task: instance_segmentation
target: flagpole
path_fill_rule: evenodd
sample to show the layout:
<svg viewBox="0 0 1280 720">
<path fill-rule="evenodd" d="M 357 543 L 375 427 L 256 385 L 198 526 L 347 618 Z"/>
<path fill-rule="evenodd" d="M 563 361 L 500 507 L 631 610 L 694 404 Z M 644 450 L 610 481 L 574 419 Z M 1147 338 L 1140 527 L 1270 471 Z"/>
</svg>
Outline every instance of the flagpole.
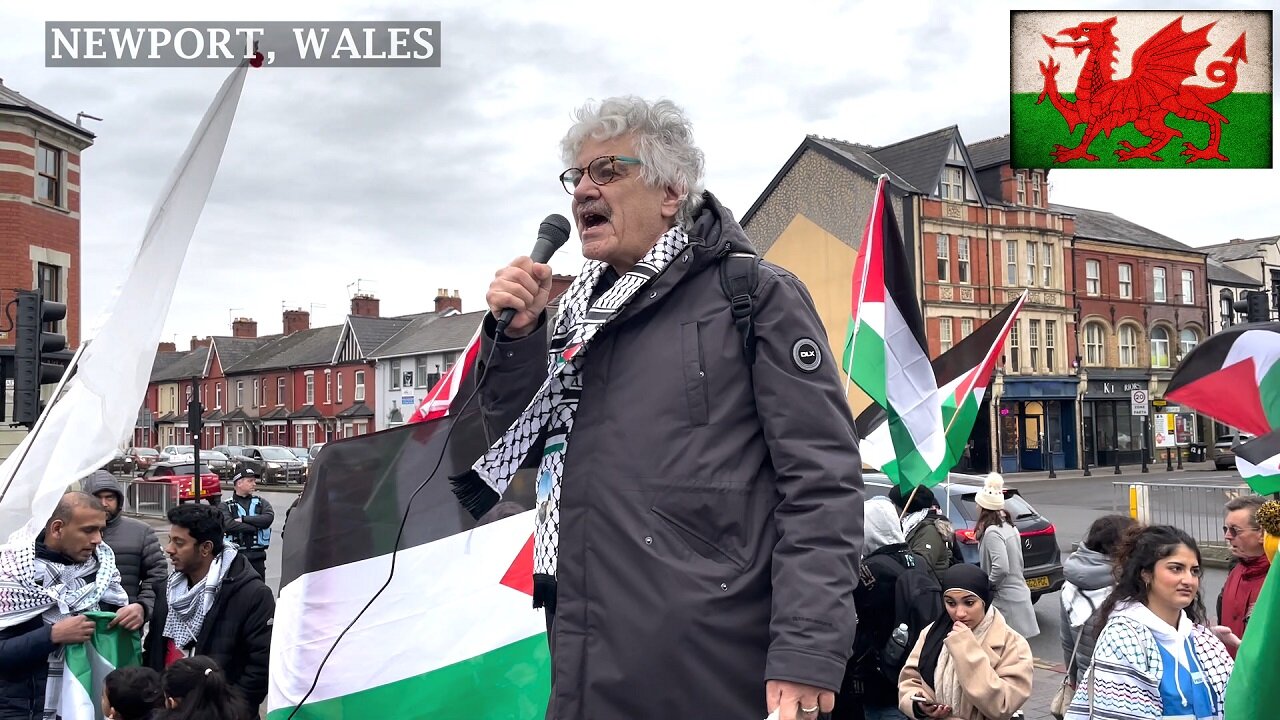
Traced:
<svg viewBox="0 0 1280 720">
<path fill-rule="evenodd" d="M 66 383 L 72 375 L 83 353 L 92 340 L 83 340 L 77 349 L 59 380 L 49 403 L 45 406 L 37 420 L 24 440 L 25 445 L 12 473 L 6 482 L 4 488 L 0 490 L 0 501 L 4 497 L 22 465 L 39 431 L 43 428 L 52 408 L 61 398 Z"/>
</svg>

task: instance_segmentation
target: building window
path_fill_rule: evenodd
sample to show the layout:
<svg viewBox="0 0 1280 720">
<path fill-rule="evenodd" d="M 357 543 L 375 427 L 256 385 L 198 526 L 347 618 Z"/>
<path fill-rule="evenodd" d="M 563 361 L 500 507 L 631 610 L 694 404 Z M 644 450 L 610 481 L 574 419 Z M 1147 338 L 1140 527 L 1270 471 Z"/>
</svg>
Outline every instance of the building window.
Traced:
<svg viewBox="0 0 1280 720">
<path fill-rule="evenodd" d="M 1162 267 L 1154 267 L 1152 271 L 1153 275 L 1153 302 L 1166 303 L 1166 270 Z"/>
<path fill-rule="evenodd" d="M 1179 359 L 1183 358 L 1197 346 L 1199 341 L 1198 333 L 1193 329 L 1183 329 L 1179 334 Z"/>
<path fill-rule="evenodd" d="M 277 378 L 276 393 L 276 406 L 281 407 L 285 405 L 285 391 L 286 381 L 284 377 Z"/>
<path fill-rule="evenodd" d="M 252 400 L 252 407 L 257 408 L 261 403 L 261 386 L 260 379 L 255 378 L 253 381 Z"/>
<path fill-rule="evenodd" d="M 400 380 L 400 359 L 395 359 L 390 361 L 390 389 L 400 389 L 401 385 Z"/>
<path fill-rule="evenodd" d="M 1118 267 L 1118 279 L 1119 293 L 1120 297 L 1128 299 L 1133 297 L 1132 280 L 1132 265 L 1126 264 L 1120 264 Z"/>
<path fill-rule="evenodd" d="M 1086 287 L 1086 294 L 1092 296 L 1096 296 L 1100 294 L 1100 261 L 1091 259 L 1086 261 L 1085 265 Z"/>
<path fill-rule="evenodd" d="M 1056 321 L 1046 319 L 1045 324 L 1044 344 L 1045 350 L 1045 368 L 1052 373 L 1055 369 Z"/>
<path fill-rule="evenodd" d="M 1042 279 L 1042 287 L 1051 287 L 1053 283 L 1052 275 L 1053 261 L 1053 246 L 1048 243 L 1044 243 L 1042 247 L 1043 251 L 1042 258 L 1042 266 L 1043 270 Z"/>
<path fill-rule="evenodd" d="M 1019 322 L 1015 320 L 1011 326 L 1008 339 L 1010 368 L 1012 372 L 1019 372 L 1021 367 L 1021 361 L 1019 335 Z"/>
<path fill-rule="evenodd" d="M 424 356 L 416 358 L 415 365 L 415 386 L 418 388 L 424 388 L 428 387 L 429 379 L 428 358 Z"/>
<path fill-rule="evenodd" d="M 944 353 L 951 349 L 953 343 L 952 326 L 952 319 L 948 317 L 941 317 L 939 320 L 939 330 L 940 352 Z"/>
<path fill-rule="evenodd" d="M 305 376 L 305 405 L 314 405 L 315 399 L 315 380 L 313 372 L 307 372 Z"/>
<path fill-rule="evenodd" d="M 1170 359 L 1169 355 L 1170 345 L 1169 335 L 1166 329 L 1159 327 L 1154 327 L 1150 333 L 1151 359 L 1151 367 L 1156 368 L 1166 368 L 1170 367 Z"/>
<path fill-rule="evenodd" d="M 215 383 L 215 407 L 220 409 L 222 406 L 222 383 Z"/>
<path fill-rule="evenodd" d="M 244 385 L 243 381 L 236 381 L 236 392 L 235 396 L 236 400 L 235 407 L 244 407 L 243 395 Z"/>
<path fill-rule="evenodd" d="M 1018 252 L 1018 245 L 1016 240 L 1007 240 L 1006 245 L 1006 286 L 1018 287 L 1018 268 L 1017 264 Z"/>
<path fill-rule="evenodd" d="M 943 170 L 940 191 L 941 197 L 945 200 L 959 202 L 963 202 L 965 198 L 963 172 L 963 168 L 952 166 L 946 166 Z"/>
<path fill-rule="evenodd" d="M 1038 244 L 1034 242 L 1027 242 L 1027 274 L 1026 272 L 1027 285 L 1034 287 L 1037 281 L 1037 254 Z"/>
<path fill-rule="evenodd" d="M 1030 363 L 1028 369 L 1034 372 L 1040 368 L 1040 320 L 1032 318 L 1029 322 L 1029 338 L 1028 345 L 1030 353 Z"/>
<path fill-rule="evenodd" d="M 37 263 L 37 287 L 42 299 L 55 302 L 64 302 L 62 278 L 62 270 L 60 266 L 44 263 Z M 45 332 L 59 333 L 59 321 L 52 321 L 44 325 Z"/>
<path fill-rule="evenodd" d="M 950 250 L 949 236 L 939 234 L 936 240 L 937 269 L 939 282 L 950 282 L 949 271 L 950 266 L 949 261 L 949 248 Z"/>
<path fill-rule="evenodd" d="M 295 446 L 300 447 L 307 447 L 304 443 L 303 427 L 299 425 L 300 426 L 295 426 Z"/>
<path fill-rule="evenodd" d="M 55 206 L 61 206 L 62 174 L 61 150 L 42 143 L 39 143 L 37 153 L 36 199 L 40 202 Z"/>
<path fill-rule="evenodd" d="M 1018 172 L 1016 175 L 1016 205 L 1026 205 L 1026 179 L 1024 173 Z"/>
<path fill-rule="evenodd" d="M 169 404 L 171 409 L 176 411 L 177 407 L 176 394 L 176 387 L 169 387 Z"/>
<path fill-rule="evenodd" d="M 1182 270 L 1181 275 L 1182 304 L 1187 305 L 1193 305 L 1195 300 L 1194 283 L 1194 272 L 1190 270 Z"/>
<path fill-rule="evenodd" d="M 1101 324 L 1094 322 L 1085 325 L 1085 363 L 1093 366 L 1100 366 L 1104 364 L 1104 333 Z"/>
<path fill-rule="evenodd" d="M 1133 367 L 1137 365 L 1137 333 L 1133 326 L 1125 325 L 1120 328 L 1118 334 L 1119 364 L 1124 367 Z"/>
<path fill-rule="evenodd" d="M 1031 176 L 1032 184 L 1033 200 L 1032 204 L 1036 207 L 1042 207 L 1041 184 L 1041 175 L 1037 172 L 1033 172 Z"/>
<path fill-rule="evenodd" d="M 343 401 L 343 378 L 340 371 L 336 376 L 336 402 L 340 405 Z"/>
<path fill-rule="evenodd" d="M 962 318 L 960 321 L 960 328 L 962 339 L 972 334 L 973 330 L 973 318 Z"/>
<path fill-rule="evenodd" d="M 332 404 L 333 400 L 333 380 L 331 371 L 327 370 L 325 372 L 325 404 Z"/>
<path fill-rule="evenodd" d="M 355 372 L 355 378 L 354 401 L 359 402 L 363 402 L 365 399 L 365 372 L 362 370 Z"/>
<path fill-rule="evenodd" d="M 970 239 L 967 237 L 957 237 L 957 260 L 958 282 L 965 284 L 970 283 Z"/>
</svg>

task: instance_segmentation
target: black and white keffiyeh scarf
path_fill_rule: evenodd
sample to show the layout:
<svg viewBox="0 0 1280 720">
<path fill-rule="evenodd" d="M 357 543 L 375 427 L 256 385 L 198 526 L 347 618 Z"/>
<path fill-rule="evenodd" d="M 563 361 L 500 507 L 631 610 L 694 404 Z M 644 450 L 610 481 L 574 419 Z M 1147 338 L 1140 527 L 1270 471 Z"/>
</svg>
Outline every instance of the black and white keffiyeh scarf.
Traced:
<svg viewBox="0 0 1280 720">
<path fill-rule="evenodd" d="M 51 562 L 37 556 L 35 550 L 36 536 L 20 533 L 11 538 L 11 543 L 0 548 L 0 628 L 9 628 L 40 616 L 46 625 L 52 625 L 70 616 L 98 609 L 100 603 L 121 607 L 128 604 L 128 597 L 122 587 L 113 552 L 105 543 L 99 544 L 94 555 L 84 562 L 70 565 Z M 58 645 L 48 658 L 49 665 L 45 693 L 44 720 L 51 720 L 57 716 L 63 675 L 64 649 Z"/>
<path fill-rule="evenodd" d="M 214 558 L 205 577 L 193 585 L 189 585 L 186 575 L 178 571 L 172 572 L 166 582 L 166 593 L 168 609 L 162 636 L 172 640 L 178 649 L 184 649 L 195 641 L 199 634 L 206 616 L 213 604 L 227 572 L 237 554 L 236 548 L 228 543 L 221 554 Z"/>
<path fill-rule="evenodd" d="M 582 388 L 582 372 L 591 341 L 633 298 L 677 257 L 688 243 L 688 235 L 679 227 L 674 227 L 662 235 L 654 246 L 635 266 L 592 302 L 591 295 L 609 265 L 603 261 L 589 261 L 564 295 L 549 347 L 548 377 L 518 419 L 472 468 L 483 482 L 500 496 L 504 494 L 515 473 L 541 436 L 546 436 L 538 473 L 534 560 L 534 575 L 553 579 L 556 575 L 560 492 L 565 457 Z M 542 605 L 535 596 L 535 606 Z"/>
</svg>

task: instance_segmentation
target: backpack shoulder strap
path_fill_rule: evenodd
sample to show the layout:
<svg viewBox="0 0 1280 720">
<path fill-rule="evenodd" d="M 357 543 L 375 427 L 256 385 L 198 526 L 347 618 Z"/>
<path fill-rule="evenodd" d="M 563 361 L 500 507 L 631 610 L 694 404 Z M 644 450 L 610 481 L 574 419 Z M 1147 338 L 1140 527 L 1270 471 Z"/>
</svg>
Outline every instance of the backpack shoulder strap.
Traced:
<svg viewBox="0 0 1280 720">
<path fill-rule="evenodd" d="M 729 253 L 721 262 L 719 267 L 722 290 L 729 301 L 735 324 L 741 334 L 743 343 L 743 357 L 749 367 L 755 362 L 755 340 L 753 316 L 754 295 L 758 284 L 758 267 L 760 260 L 759 256 L 749 253 Z"/>
</svg>

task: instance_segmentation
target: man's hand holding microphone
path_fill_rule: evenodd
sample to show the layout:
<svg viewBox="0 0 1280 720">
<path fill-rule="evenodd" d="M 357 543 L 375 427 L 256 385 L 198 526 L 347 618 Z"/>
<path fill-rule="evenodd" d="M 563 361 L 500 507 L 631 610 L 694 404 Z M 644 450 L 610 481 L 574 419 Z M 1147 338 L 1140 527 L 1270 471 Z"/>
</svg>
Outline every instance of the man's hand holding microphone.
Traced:
<svg viewBox="0 0 1280 720">
<path fill-rule="evenodd" d="M 569 221 L 561 215 L 554 214 L 547 217 L 540 226 L 532 254 L 514 259 L 509 265 L 498 270 L 486 293 L 486 302 L 490 311 L 498 320 L 497 332 L 509 338 L 524 338 L 537 327 L 540 315 L 549 302 L 552 283 L 552 270 L 547 263 L 556 250 L 567 240 L 570 229 Z"/>
</svg>

